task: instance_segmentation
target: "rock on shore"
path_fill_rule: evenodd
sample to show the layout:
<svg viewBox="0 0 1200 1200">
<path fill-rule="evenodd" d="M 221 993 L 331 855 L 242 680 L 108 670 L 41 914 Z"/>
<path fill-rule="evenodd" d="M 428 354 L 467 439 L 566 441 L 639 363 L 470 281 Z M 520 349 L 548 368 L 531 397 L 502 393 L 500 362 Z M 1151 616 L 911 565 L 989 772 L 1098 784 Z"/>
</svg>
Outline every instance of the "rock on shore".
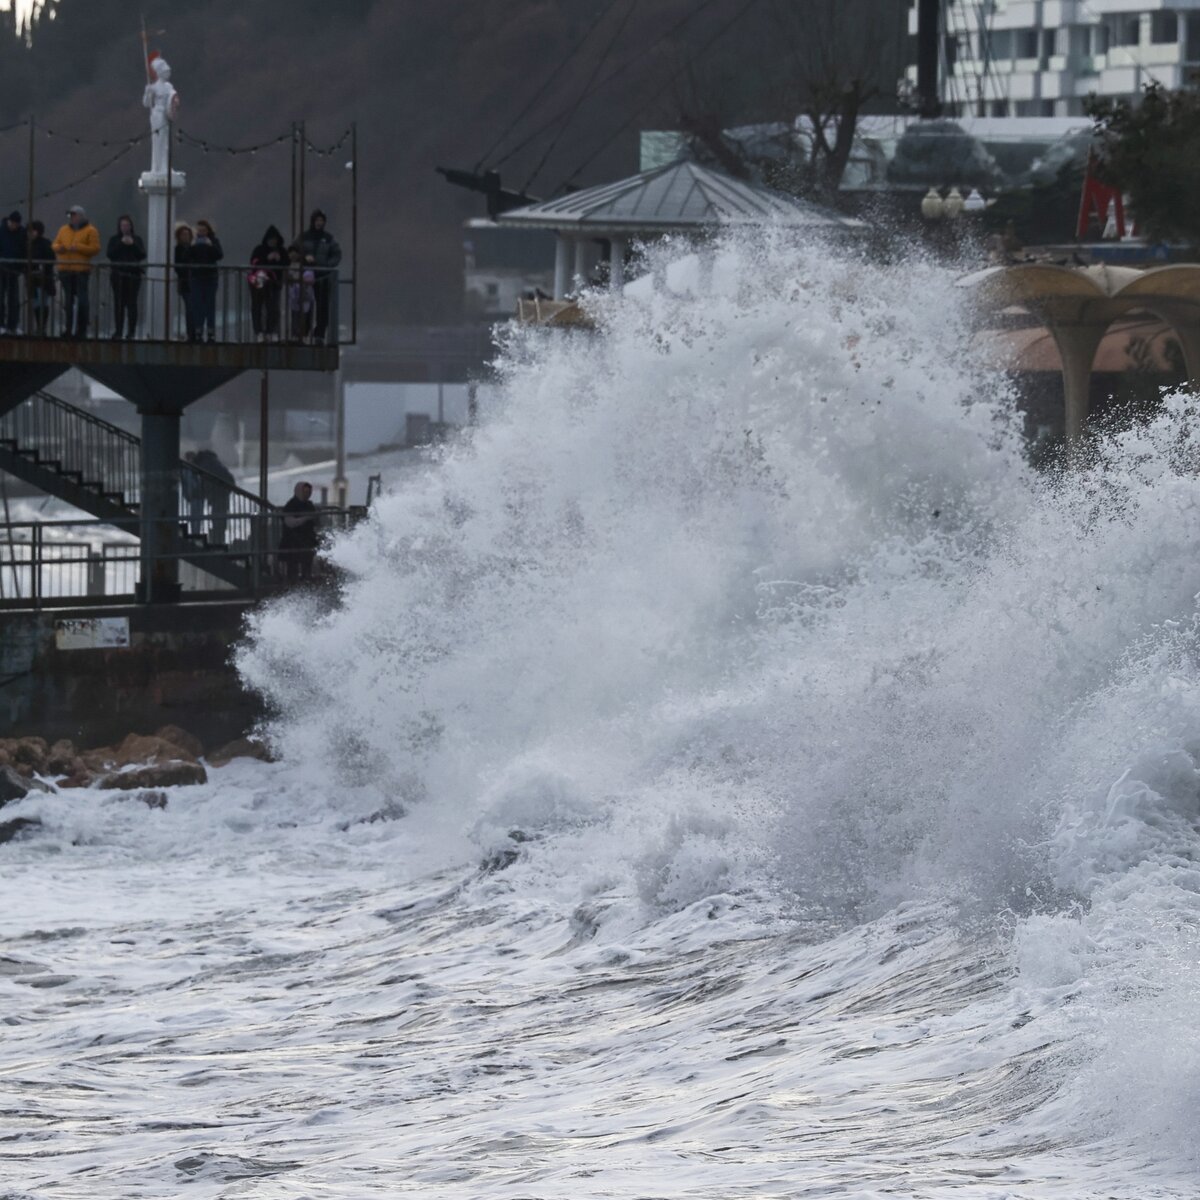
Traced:
<svg viewBox="0 0 1200 1200">
<path fill-rule="evenodd" d="M 130 733 L 119 745 L 80 750 L 70 740 L 62 739 L 51 744 L 39 737 L 0 739 L 0 806 L 25 796 L 30 790 L 50 790 L 40 779 L 51 779 L 58 789 L 93 788 L 108 790 L 133 790 L 154 789 L 207 782 L 204 747 L 198 738 L 176 725 L 165 726 L 152 735 Z M 264 743 L 243 737 L 213 750 L 207 757 L 208 765 L 220 768 L 239 756 L 270 761 L 270 752 Z"/>
</svg>

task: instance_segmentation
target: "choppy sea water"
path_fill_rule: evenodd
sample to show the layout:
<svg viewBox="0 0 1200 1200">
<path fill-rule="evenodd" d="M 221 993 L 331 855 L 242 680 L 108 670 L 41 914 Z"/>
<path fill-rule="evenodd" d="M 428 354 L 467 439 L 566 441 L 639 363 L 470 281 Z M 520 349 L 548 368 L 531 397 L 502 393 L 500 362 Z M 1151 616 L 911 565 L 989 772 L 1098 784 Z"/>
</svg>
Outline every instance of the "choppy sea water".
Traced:
<svg viewBox="0 0 1200 1200">
<path fill-rule="evenodd" d="M 891 272 L 779 242 L 727 246 L 713 292 L 597 301 L 602 337 L 519 337 L 503 350 L 504 403 L 427 473 L 405 482 L 337 552 L 349 582 L 335 610 L 290 601 L 261 613 L 242 658 L 243 671 L 275 704 L 280 764 L 235 763 L 155 812 L 128 798 L 65 793 L 10 806 L 4 816 L 40 815 L 42 830 L 0 849 L 0 1196 L 194 1197 L 971 1197 L 1191 1197 L 1200 1192 L 1197 951 L 1200 698 L 1195 611 L 1200 584 L 1200 451 L 1191 401 L 1173 396 L 1153 423 L 1100 444 L 1095 463 L 1069 477 L 1035 477 L 1024 467 L 1002 381 L 974 366 L 952 277 L 920 263 Z M 685 262 L 669 272 L 677 293 L 689 284 Z"/>
</svg>

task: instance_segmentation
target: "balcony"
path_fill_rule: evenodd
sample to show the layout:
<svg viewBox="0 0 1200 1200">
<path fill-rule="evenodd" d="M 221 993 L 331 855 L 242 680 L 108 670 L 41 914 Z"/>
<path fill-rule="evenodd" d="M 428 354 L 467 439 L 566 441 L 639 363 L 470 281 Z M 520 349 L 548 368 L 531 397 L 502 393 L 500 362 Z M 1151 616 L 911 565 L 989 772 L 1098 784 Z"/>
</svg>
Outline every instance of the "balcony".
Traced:
<svg viewBox="0 0 1200 1200">
<path fill-rule="evenodd" d="M 206 268 L 192 290 L 193 279 L 184 279 L 184 293 L 175 269 L 149 265 L 142 276 L 129 277 L 129 268 L 100 263 L 77 275 L 22 260 L 1 260 L 0 286 L 16 290 L 22 315 L 19 333 L 0 334 L 0 364 L 50 364 L 87 367 L 184 367 L 229 370 L 296 370 L 333 371 L 338 367 L 340 346 L 355 341 L 355 281 L 334 271 L 312 280 L 285 269 L 266 273 L 249 265 Z M 121 335 L 117 336 L 118 309 L 122 309 Z M 131 299 L 136 312 L 130 333 Z"/>
</svg>

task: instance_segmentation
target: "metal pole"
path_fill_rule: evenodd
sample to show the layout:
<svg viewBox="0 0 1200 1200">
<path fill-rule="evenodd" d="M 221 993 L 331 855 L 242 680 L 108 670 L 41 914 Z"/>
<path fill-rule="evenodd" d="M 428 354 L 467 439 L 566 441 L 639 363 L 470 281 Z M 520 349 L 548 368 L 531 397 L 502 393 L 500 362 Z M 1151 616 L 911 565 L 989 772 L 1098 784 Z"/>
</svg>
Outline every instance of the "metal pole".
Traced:
<svg viewBox="0 0 1200 1200">
<path fill-rule="evenodd" d="M 348 485 L 345 473 L 345 380 L 340 364 L 335 376 L 335 453 L 336 463 L 334 484 L 335 502 L 339 508 L 344 509 L 347 501 Z"/>
<path fill-rule="evenodd" d="M 171 341 L 170 269 L 172 245 L 173 163 L 174 130 L 172 126 L 168 132 L 167 182 L 164 263 L 164 314 L 163 341 Z"/>
<path fill-rule="evenodd" d="M 300 121 L 299 179 L 299 201 L 298 220 L 296 237 L 301 236 L 306 228 L 305 219 L 306 161 L 307 142 L 305 121 Z"/>
<path fill-rule="evenodd" d="M 264 503 L 268 502 L 268 468 L 269 446 L 269 372 L 263 369 L 260 385 L 260 453 L 259 476 L 259 495 Z"/>
<path fill-rule="evenodd" d="M 356 345 L 357 337 L 358 229 L 358 172 L 357 123 L 353 121 L 351 126 L 352 200 L 352 272 L 351 343 Z"/>
<path fill-rule="evenodd" d="M 31 112 L 29 120 L 28 173 L 28 200 L 26 218 L 27 271 L 26 276 L 26 310 L 25 330 L 26 336 L 32 336 L 36 323 L 32 290 L 32 240 L 30 224 L 33 219 L 33 213 L 35 182 L 35 116 Z"/>
<path fill-rule="evenodd" d="M 297 123 L 293 120 L 291 138 L 291 183 L 290 216 L 292 228 L 292 239 L 294 242 L 296 235 L 297 187 Z"/>
</svg>

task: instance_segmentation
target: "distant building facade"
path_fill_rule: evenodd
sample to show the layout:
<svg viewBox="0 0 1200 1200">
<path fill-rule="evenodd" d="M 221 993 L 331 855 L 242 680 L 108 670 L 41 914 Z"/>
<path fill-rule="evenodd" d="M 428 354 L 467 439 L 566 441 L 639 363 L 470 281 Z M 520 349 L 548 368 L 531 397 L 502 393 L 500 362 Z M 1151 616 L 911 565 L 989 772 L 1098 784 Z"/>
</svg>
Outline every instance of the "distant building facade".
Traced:
<svg viewBox="0 0 1200 1200">
<path fill-rule="evenodd" d="M 466 319 L 473 321 L 491 321 L 509 319 L 517 312 L 518 300 L 550 295 L 553 288 L 555 244 L 553 235 L 544 232 L 506 229 L 487 219 L 470 219 L 463 224 L 464 262 L 464 306 Z"/>
<path fill-rule="evenodd" d="M 1081 115 L 1087 96 L 1133 97 L 1148 83 L 1156 81 L 1172 89 L 1181 86 L 1200 65 L 1200 0 L 947 0 L 944 10 L 941 62 L 942 97 L 949 115 L 1001 117 L 1071 117 Z M 916 86 L 915 43 L 918 10 L 914 4 L 909 13 L 911 60 L 904 77 L 910 89 Z"/>
</svg>

